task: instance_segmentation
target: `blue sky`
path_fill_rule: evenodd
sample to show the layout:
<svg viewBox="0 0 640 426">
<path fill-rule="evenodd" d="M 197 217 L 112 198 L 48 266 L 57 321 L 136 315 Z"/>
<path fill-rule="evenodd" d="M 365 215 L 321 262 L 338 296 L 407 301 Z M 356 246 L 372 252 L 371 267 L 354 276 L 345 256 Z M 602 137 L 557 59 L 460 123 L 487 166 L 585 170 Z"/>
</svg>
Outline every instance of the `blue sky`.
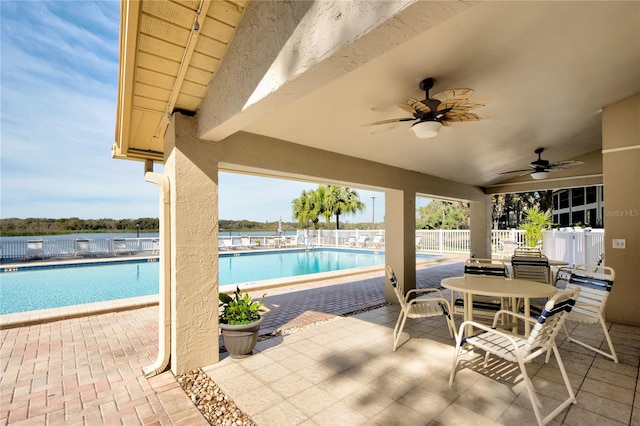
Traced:
<svg viewBox="0 0 640 426">
<path fill-rule="evenodd" d="M 0 1 L 1 52 L 0 203 L 0 217 L 93 218 L 133 218 L 158 216 L 158 192 L 156 186 L 143 180 L 143 163 L 111 159 L 110 149 L 114 141 L 118 69 L 119 2 L 61 1 Z M 291 201 L 305 189 L 314 189 L 318 184 L 269 179 L 222 173 L 220 179 L 220 219 L 244 219 L 260 221 L 291 220 Z M 366 212 L 340 219 L 352 222 L 367 222 L 372 220 L 372 196 L 375 196 L 375 222 L 382 222 L 384 213 L 384 193 L 359 190 L 360 198 L 366 205 Z"/>
</svg>

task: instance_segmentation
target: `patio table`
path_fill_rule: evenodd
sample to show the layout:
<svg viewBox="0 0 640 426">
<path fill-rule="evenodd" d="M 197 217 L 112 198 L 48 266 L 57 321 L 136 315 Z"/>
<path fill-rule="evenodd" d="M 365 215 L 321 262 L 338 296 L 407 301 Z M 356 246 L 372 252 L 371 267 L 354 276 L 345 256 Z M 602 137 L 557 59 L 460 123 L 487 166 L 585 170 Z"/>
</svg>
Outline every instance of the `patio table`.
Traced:
<svg viewBox="0 0 640 426">
<path fill-rule="evenodd" d="M 524 299 L 524 313 L 527 318 L 530 314 L 530 298 L 544 298 L 552 296 L 556 293 L 556 288 L 551 285 L 528 280 L 480 276 L 447 277 L 441 281 L 441 285 L 445 288 L 463 293 L 464 302 L 464 320 L 469 321 L 473 320 L 473 295 L 480 295 L 504 298 L 511 298 L 513 311 L 517 313 L 518 305 L 516 301 L 521 298 Z M 525 321 L 525 336 L 528 336 L 530 332 L 530 323 Z M 471 327 L 467 331 L 470 335 L 472 332 Z"/>
</svg>

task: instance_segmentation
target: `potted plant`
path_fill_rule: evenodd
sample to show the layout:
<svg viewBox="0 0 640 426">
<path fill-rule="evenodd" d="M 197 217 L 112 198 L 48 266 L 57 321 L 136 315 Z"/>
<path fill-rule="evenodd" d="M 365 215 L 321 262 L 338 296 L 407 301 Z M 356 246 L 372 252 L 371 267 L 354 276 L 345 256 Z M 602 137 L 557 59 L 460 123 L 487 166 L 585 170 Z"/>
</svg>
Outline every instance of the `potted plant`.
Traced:
<svg viewBox="0 0 640 426">
<path fill-rule="evenodd" d="M 263 320 L 261 314 L 264 310 L 263 300 L 265 295 L 258 301 L 253 301 L 247 292 L 241 291 L 237 286 L 233 296 L 223 293 L 218 294 L 220 302 L 219 307 L 221 311 L 219 317 L 219 321 L 224 345 L 232 358 L 242 358 L 251 354 L 257 342 L 260 326 Z"/>
</svg>

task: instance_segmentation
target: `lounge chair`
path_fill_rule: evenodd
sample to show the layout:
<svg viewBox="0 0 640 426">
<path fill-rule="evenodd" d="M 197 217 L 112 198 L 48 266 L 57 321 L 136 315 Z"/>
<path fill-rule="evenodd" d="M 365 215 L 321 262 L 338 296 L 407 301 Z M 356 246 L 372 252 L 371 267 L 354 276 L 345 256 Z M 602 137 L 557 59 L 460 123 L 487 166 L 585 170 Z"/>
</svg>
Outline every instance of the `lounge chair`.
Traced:
<svg viewBox="0 0 640 426">
<path fill-rule="evenodd" d="M 113 239 L 112 251 L 114 255 L 120 255 L 131 254 L 131 252 L 128 248 L 125 239 Z"/>
<path fill-rule="evenodd" d="M 40 260 L 45 258 L 44 245 L 43 240 L 27 240 L 27 251 L 26 255 L 27 259 L 34 260 L 40 259 Z"/>
<path fill-rule="evenodd" d="M 450 335 L 455 337 L 455 324 L 448 301 L 444 298 L 442 292 L 438 289 L 431 288 L 425 289 L 415 289 L 409 290 L 405 295 L 403 286 L 398 281 L 390 265 L 386 265 L 386 275 L 393 287 L 399 303 L 401 310 L 393 332 L 393 352 L 397 349 L 398 343 L 407 318 L 424 318 L 438 316 L 444 316 L 447 322 Z M 435 293 L 433 296 L 427 293 Z"/>
<path fill-rule="evenodd" d="M 516 364 L 518 366 L 526 389 L 536 418 L 539 425 L 546 424 L 570 405 L 576 403 L 576 399 L 559 351 L 555 343 L 555 339 L 577 300 L 580 290 L 576 288 L 558 293 L 547 302 L 541 315 L 536 319 L 504 310 L 496 313 L 493 323 L 493 328 L 471 321 L 466 321 L 461 324 L 456 339 L 456 347 L 449 382 L 452 386 L 455 377 L 458 363 L 463 353 L 463 347 L 470 346 L 474 352 L 476 348 L 485 352 L 483 372 L 499 378 L 507 369 L 501 364 L 492 363 L 489 369 L 489 359 L 491 355 Z M 548 351 L 553 351 L 568 394 L 567 398 L 549 414 L 543 418 L 541 411 L 542 406 L 527 372 L 525 365 Z M 496 329 L 499 319 L 502 315 L 506 315 L 535 324 L 529 338 Z M 473 336 L 465 336 L 464 332 L 468 325 L 481 330 Z M 554 393 L 554 398 L 547 398 L 553 402 L 559 395 Z M 538 390 L 544 395 L 545 389 Z"/>
<path fill-rule="evenodd" d="M 241 243 L 239 247 L 244 248 L 250 249 L 256 247 L 256 244 L 252 242 L 248 236 L 245 236 L 241 237 Z"/>
<path fill-rule="evenodd" d="M 366 235 L 361 235 L 358 239 L 356 246 L 360 248 L 362 248 L 366 247 L 369 237 Z"/>
<path fill-rule="evenodd" d="M 233 243 L 231 238 L 225 238 L 218 241 L 220 242 L 218 243 L 222 242 L 222 246 L 219 245 L 219 248 L 225 250 L 232 250 L 236 248 L 236 247 Z"/>
<path fill-rule="evenodd" d="M 378 236 L 374 236 L 373 240 L 367 245 L 368 247 L 379 248 L 384 248 L 384 236 L 380 235 L 376 235 Z"/>
<path fill-rule="evenodd" d="M 91 252 L 90 241 L 87 239 L 76 239 L 75 242 L 75 246 L 74 253 L 75 257 L 82 256 L 91 256 Z"/>
</svg>

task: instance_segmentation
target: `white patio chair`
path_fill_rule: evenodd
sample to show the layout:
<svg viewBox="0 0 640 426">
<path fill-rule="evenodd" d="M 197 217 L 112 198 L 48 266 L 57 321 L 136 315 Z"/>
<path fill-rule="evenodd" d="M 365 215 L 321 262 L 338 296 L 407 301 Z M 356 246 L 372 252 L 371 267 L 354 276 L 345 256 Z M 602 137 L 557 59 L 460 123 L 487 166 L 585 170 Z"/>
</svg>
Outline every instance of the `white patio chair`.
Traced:
<svg viewBox="0 0 640 426">
<path fill-rule="evenodd" d="M 380 248 L 384 248 L 384 236 L 380 235 L 376 235 L 370 243 L 368 243 L 367 247 Z"/>
<path fill-rule="evenodd" d="M 615 273 L 614 268 L 595 265 L 582 264 L 575 267 L 571 272 L 570 278 L 566 285 L 567 289 L 581 288 L 580 295 L 574 308 L 567 318 L 570 321 L 588 324 L 600 324 L 609 347 L 610 352 L 608 353 L 582 342 L 571 336 L 568 329 L 565 324 L 564 329 L 570 342 L 578 344 L 611 359 L 618 364 L 618 359 L 610 336 L 607 327 L 605 319 L 605 308 L 607 300 L 615 279 Z"/>
<path fill-rule="evenodd" d="M 393 332 L 393 352 L 397 349 L 398 343 L 407 318 L 425 318 L 443 315 L 447 322 L 451 337 L 455 336 L 455 323 L 451 314 L 451 310 L 448 301 L 443 297 L 442 292 L 438 289 L 413 289 L 404 294 L 404 288 L 399 283 L 390 265 L 386 265 L 386 275 L 393 287 L 400 305 L 401 310 Z M 436 293 L 437 295 L 431 296 L 426 293 Z M 419 296 L 422 292 L 425 295 Z"/>
<path fill-rule="evenodd" d="M 362 248 L 366 247 L 369 237 L 366 235 L 362 235 L 358 238 L 356 246 L 360 248 Z"/>
<path fill-rule="evenodd" d="M 461 324 L 456 338 L 456 348 L 449 383 L 453 384 L 459 359 L 463 352 L 463 344 L 485 351 L 484 368 L 487 368 L 490 354 L 507 361 L 517 363 L 526 387 L 538 424 L 543 425 L 547 423 L 572 403 L 576 404 L 576 398 L 556 344 L 555 339 L 577 299 L 580 292 L 578 287 L 564 292 L 558 293 L 549 300 L 540 316 L 536 319 L 504 310 L 499 311 L 494 317 L 493 328 L 471 321 L 466 321 Z M 555 355 L 569 397 L 543 419 L 541 412 L 542 406 L 537 396 L 533 385 L 527 373 L 525 364 L 552 350 Z M 499 317 L 505 315 L 535 324 L 528 338 L 523 336 L 496 329 Z M 477 334 L 472 336 L 465 336 L 464 331 L 469 323 L 475 328 L 482 330 Z"/>
<path fill-rule="evenodd" d="M 256 247 L 256 244 L 252 242 L 251 243 L 250 237 L 246 236 L 242 236 L 241 238 L 241 242 L 239 247 L 244 248 L 250 249 Z"/>
<path fill-rule="evenodd" d="M 512 272 L 513 279 L 522 279 L 550 284 L 552 283 L 552 276 L 548 258 L 538 251 L 527 251 L 519 249 L 514 252 L 514 255 L 511 260 Z"/>
</svg>

